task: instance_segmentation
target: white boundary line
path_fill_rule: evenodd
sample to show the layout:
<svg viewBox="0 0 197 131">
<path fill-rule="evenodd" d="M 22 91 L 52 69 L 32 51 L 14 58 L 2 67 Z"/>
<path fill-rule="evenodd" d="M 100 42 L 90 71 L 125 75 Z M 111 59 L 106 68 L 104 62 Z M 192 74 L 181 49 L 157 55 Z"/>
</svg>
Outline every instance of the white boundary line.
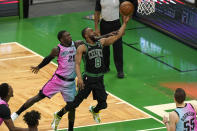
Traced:
<svg viewBox="0 0 197 131">
<path fill-rule="evenodd" d="M 164 123 L 162 121 L 149 114 L 145 112 L 140 109 L 139 109 L 131 104 L 127 102 L 112 94 L 108 92 L 107 93 L 109 94 L 121 101 L 127 104 L 131 107 L 149 116 L 149 118 L 152 118 L 157 121 L 161 123 Z M 35 54 L 41 57 L 41 58 L 45 58 L 44 57 L 37 53 L 33 51 L 22 45 L 17 42 L 12 42 L 15 43 L 18 45 L 31 52 L 34 54 Z M 57 64 L 53 62 L 50 62 L 53 64 L 57 66 Z"/>
<path fill-rule="evenodd" d="M 15 44 L 17 43 L 15 42 L 10 42 L 8 43 L 0 43 L 0 47 L 2 45 Z"/>
<path fill-rule="evenodd" d="M 142 130 L 136 130 L 139 131 L 151 131 L 152 130 L 163 129 L 167 127 L 160 127 L 158 128 L 153 128 Z"/>
<path fill-rule="evenodd" d="M 37 53 L 24 46 L 17 42 L 12 42 L 27 50 L 36 55 L 42 57 L 40 58 L 44 58 L 44 57 Z M 53 62 L 50 62 L 53 64 L 57 66 L 57 64 Z"/>
<path fill-rule="evenodd" d="M 37 56 L 39 55 L 33 55 L 29 56 L 26 56 L 18 57 L 6 58 L 0 59 L 0 61 L 13 60 L 17 59 L 21 59 L 33 57 Z"/>
<path fill-rule="evenodd" d="M 105 125 L 110 124 L 119 123 L 131 121 L 139 120 L 148 119 L 152 119 L 150 118 L 141 118 L 137 119 L 132 119 L 120 121 L 109 122 L 97 124 L 88 125 L 82 126 L 73 127 L 75 128 L 79 128 L 88 127 L 100 125 Z M 69 129 L 67 128 L 63 128 L 61 129 L 57 129 L 60 130 Z M 50 130 L 48 131 L 52 131 L 54 130 Z"/>
<path fill-rule="evenodd" d="M 162 121 L 156 118 L 149 114 L 145 112 L 140 109 L 139 109 L 131 104 L 127 102 L 112 94 L 108 92 L 107 93 L 111 95 L 117 99 L 125 103 L 135 109 L 147 115 L 151 118 L 152 118 L 161 123 L 164 123 Z"/>
</svg>

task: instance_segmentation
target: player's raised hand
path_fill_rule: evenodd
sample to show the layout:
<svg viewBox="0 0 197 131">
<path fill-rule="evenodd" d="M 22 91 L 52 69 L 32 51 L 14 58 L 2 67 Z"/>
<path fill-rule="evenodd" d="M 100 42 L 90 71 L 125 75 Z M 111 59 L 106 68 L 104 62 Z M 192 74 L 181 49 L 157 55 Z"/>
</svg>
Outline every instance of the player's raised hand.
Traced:
<svg viewBox="0 0 197 131">
<path fill-rule="evenodd" d="M 130 19 L 130 16 L 122 16 L 123 18 L 123 23 L 127 24 Z"/>
<path fill-rule="evenodd" d="M 39 70 L 39 67 L 37 65 L 36 67 L 32 66 L 30 68 L 32 71 L 32 73 L 37 74 Z"/>
<path fill-rule="evenodd" d="M 85 84 L 84 83 L 82 79 L 83 78 L 78 78 L 77 83 L 77 88 L 78 86 L 80 90 L 84 89 Z"/>
</svg>

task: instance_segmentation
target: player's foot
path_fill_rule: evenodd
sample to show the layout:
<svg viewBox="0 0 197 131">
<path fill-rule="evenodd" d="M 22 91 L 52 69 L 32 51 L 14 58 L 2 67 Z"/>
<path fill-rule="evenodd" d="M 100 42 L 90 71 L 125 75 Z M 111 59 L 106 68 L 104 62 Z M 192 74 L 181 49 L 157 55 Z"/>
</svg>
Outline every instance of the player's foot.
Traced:
<svg viewBox="0 0 197 131">
<path fill-rule="evenodd" d="M 110 70 L 110 68 L 105 68 L 103 73 L 108 73 Z"/>
<path fill-rule="evenodd" d="M 51 124 L 53 130 L 57 130 L 59 123 L 61 119 L 61 117 L 57 115 L 57 111 L 56 113 L 55 111 L 53 121 Z"/>
<path fill-rule="evenodd" d="M 93 109 L 94 109 L 94 106 L 90 106 L 89 109 L 89 110 L 92 114 L 93 115 L 93 119 L 98 123 L 100 123 L 101 122 L 99 114 L 99 112 L 97 113 L 95 113 Z"/>
<path fill-rule="evenodd" d="M 15 121 L 18 117 L 19 115 L 18 114 L 14 112 L 11 116 L 12 121 Z"/>
<path fill-rule="evenodd" d="M 124 73 L 122 72 L 118 72 L 117 77 L 121 79 L 122 78 L 124 78 Z"/>
</svg>

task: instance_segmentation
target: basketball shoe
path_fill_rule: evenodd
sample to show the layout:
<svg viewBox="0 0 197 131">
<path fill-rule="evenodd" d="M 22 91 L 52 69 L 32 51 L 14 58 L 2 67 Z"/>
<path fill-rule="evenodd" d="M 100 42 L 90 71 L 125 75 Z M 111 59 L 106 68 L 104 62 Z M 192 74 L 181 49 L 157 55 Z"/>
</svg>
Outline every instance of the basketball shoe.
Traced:
<svg viewBox="0 0 197 131">
<path fill-rule="evenodd" d="M 99 114 L 99 112 L 97 113 L 95 113 L 93 109 L 94 109 L 94 106 L 90 106 L 89 109 L 90 113 L 91 112 L 93 116 L 93 119 L 97 122 L 95 123 L 100 123 L 101 122 Z"/>
</svg>

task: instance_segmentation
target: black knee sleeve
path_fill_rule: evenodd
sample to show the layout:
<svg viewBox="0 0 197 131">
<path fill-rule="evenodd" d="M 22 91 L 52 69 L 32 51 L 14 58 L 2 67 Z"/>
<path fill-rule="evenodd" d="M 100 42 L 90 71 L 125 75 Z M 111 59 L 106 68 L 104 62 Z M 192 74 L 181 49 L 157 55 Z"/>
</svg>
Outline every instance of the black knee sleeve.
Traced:
<svg viewBox="0 0 197 131">
<path fill-rule="evenodd" d="M 46 97 L 43 93 L 41 89 L 38 94 L 39 97 L 42 98 L 42 99 Z"/>
<path fill-rule="evenodd" d="M 74 122 L 75 118 L 75 109 L 74 109 L 68 112 L 68 119 L 70 122 Z"/>
</svg>

